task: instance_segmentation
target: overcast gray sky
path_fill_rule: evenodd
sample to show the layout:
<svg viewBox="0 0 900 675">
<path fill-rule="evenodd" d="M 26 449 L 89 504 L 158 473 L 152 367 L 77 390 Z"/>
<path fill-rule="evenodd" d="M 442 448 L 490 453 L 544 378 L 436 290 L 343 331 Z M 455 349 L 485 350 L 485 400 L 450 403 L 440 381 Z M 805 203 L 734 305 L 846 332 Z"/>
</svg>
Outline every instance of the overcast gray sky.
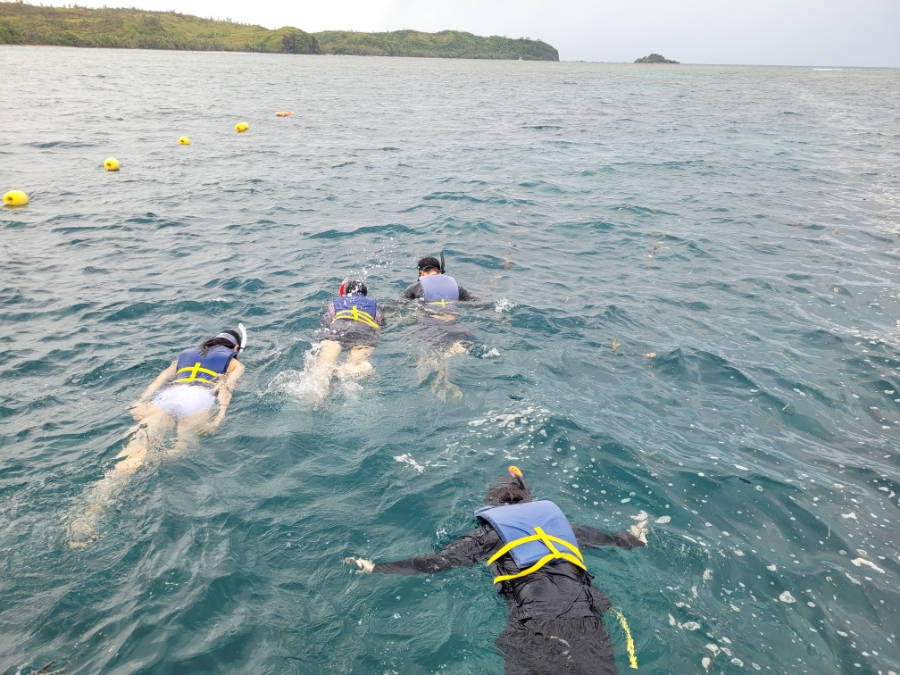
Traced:
<svg viewBox="0 0 900 675">
<path fill-rule="evenodd" d="M 91 6 L 116 6 L 135 5 L 145 9 L 177 11 L 275 27 L 290 25 L 309 31 L 333 29 L 385 31 L 409 28 L 431 32 L 447 29 L 465 30 L 480 35 L 541 38 L 558 49 L 562 60 L 629 61 L 653 52 L 687 63 L 864 66 L 900 67 L 900 0 L 316 0 L 102 0 L 90 0 Z"/>
</svg>

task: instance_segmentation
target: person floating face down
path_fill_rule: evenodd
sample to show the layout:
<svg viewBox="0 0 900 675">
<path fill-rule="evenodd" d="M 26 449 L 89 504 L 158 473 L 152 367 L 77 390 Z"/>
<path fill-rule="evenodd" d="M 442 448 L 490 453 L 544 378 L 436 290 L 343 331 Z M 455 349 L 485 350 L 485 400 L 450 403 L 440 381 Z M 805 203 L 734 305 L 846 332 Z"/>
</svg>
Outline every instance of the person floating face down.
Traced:
<svg viewBox="0 0 900 675">
<path fill-rule="evenodd" d="M 494 485 L 487 492 L 486 505 L 474 511 L 480 526 L 459 537 L 439 552 L 388 563 L 377 563 L 361 558 L 347 557 L 344 562 L 359 567 L 358 574 L 376 573 L 410 575 L 439 573 L 455 567 L 485 562 L 489 565 L 495 587 L 508 603 L 507 627 L 494 643 L 505 656 L 507 675 L 521 675 L 539 673 L 564 673 L 574 675 L 611 675 L 617 672 L 611 641 L 604 627 L 604 615 L 612 605 L 602 591 L 592 585 L 581 553 L 582 549 L 609 545 L 629 549 L 646 545 L 646 520 L 642 520 L 627 532 L 602 533 L 593 528 L 571 524 L 557 505 L 548 500 L 534 501 L 519 468 L 509 467 L 511 480 Z"/>
<path fill-rule="evenodd" d="M 430 349 L 422 354 L 417 368 L 420 383 L 425 381 L 434 373 L 429 386 L 439 398 L 446 401 L 448 397 L 455 402 L 462 400 L 462 391 L 450 380 L 449 359 L 455 355 L 465 353 L 474 335 L 469 327 L 456 320 L 458 303 L 476 301 L 475 297 L 459 285 L 454 278 L 445 273 L 444 257 L 442 252 L 440 260 L 430 256 L 420 259 L 417 264 L 419 279 L 404 291 L 402 299 L 422 301 L 425 311 L 413 329 L 414 333 Z"/>
<path fill-rule="evenodd" d="M 94 523 L 126 479 L 145 462 L 150 447 L 163 442 L 167 434 L 174 430 L 176 434 L 174 445 L 167 453 L 173 455 L 182 452 L 199 432 L 211 433 L 221 424 L 230 403 L 235 384 L 244 371 L 244 367 L 236 358 L 246 344 L 246 335 L 241 324 L 242 334 L 230 329 L 224 330 L 198 346 L 185 349 L 171 365 L 161 372 L 129 408 L 138 425 L 131 430 L 131 439 L 116 459 L 120 460 L 106 476 L 89 490 L 87 507 L 70 524 L 70 547 L 82 546 L 97 539 Z"/>
<path fill-rule="evenodd" d="M 371 373 L 374 369 L 368 360 L 377 344 L 382 318 L 376 299 L 368 297 L 367 285 L 357 280 L 345 280 L 339 290 L 339 295 L 330 302 L 323 320 L 326 329 L 315 369 L 319 386 L 316 395 L 322 398 L 326 396 L 332 373 L 336 374 L 343 379 L 358 379 Z M 339 368 L 334 367 L 343 349 L 349 350 L 346 362 Z"/>
<path fill-rule="evenodd" d="M 436 347 L 449 346 L 470 340 L 472 335 L 468 328 L 461 326 L 454 326 L 458 302 L 477 301 L 474 296 L 458 284 L 454 278 L 445 272 L 443 252 L 440 260 L 432 256 L 423 257 L 417 264 L 419 278 L 404 291 L 402 298 L 408 300 L 421 300 L 428 312 L 419 325 L 428 329 L 422 331 L 424 340 Z"/>
</svg>

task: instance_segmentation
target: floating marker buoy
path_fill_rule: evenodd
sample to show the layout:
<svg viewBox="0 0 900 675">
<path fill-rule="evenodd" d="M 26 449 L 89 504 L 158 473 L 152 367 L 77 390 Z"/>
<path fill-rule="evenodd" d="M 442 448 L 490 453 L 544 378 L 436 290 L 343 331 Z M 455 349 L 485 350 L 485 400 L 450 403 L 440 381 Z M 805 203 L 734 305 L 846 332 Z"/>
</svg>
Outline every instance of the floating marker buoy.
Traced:
<svg viewBox="0 0 900 675">
<path fill-rule="evenodd" d="M 182 145 L 190 145 L 190 139 L 187 137 L 183 136 L 178 139 L 178 143 Z"/>
<path fill-rule="evenodd" d="M 18 206 L 23 206 L 27 204 L 29 200 L 27 194 L 24 192 L 16 190 L 12 190 L 4 194 L 3 201 L 4 205 L 15 207 Z"/>
<path fill-rule="evenodd" d="M 294 115 L 294 111 L 278 111 L 274 114 L 278 117 L 289 117 Z"/>
<path fill-rule="evenodd" d="M 108 171 L 115 171 L 119 170 L 120 166 L 119 161 L 114 158 L 109 158 L 104 161 L 104 168 Z"/>
<path fill-rule="evenodd" d="M 249 128 L 249 124 L 245 122 L 240 122 L 234 126 L 237 132 L 242 133 L 248 130 Z"/>
</svg>

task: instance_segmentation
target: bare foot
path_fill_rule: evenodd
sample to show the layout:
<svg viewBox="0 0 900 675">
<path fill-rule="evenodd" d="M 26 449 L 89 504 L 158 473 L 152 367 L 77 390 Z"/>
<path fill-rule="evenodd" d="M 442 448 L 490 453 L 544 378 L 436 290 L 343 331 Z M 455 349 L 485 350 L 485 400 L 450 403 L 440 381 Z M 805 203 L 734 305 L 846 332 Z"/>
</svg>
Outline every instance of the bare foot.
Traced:
<svg viewBox="0 0 900 675">
<path fill-rule="evenodd" d="M 81 515 L 75 518 L 68 526 L 68 539 L 67 546 L 72 549 L 85 547 L 99 540 L 99 535 L 96 530 L 96 522 L 102 512 L 102 507 L 98 504 L 93 504 Z"/>
</svg>

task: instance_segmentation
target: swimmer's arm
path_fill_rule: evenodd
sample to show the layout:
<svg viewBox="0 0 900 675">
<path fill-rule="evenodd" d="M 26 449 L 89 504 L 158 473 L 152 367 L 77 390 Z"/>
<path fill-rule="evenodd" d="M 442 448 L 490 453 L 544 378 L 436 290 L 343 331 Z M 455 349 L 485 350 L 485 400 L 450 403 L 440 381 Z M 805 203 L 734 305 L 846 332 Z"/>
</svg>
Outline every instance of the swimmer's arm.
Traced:
<svg viewBox="0 0 900 675">
<path fill-rule="evenodd" d="M 403 293 L 402 298 L 409 300 L 413 300 L 417 298 L 422 296 L 421 284 L 417 281 L 409 286 Z"/>
<path fill-rule="evenodd" d="M 214 420 L 209 423 L 210 430 L 215 429 L 221 423 L 231 399 L 234 386 L 236 382 L 245 371 L 245 366 L 235 359 L 231 359 L 225 374 L 221 378 L 217 390 L 218 412 Z"/>
<path fill-rule="evenodd" d="M 458 285 L 459 296 L 459 300 L 468 302 L 472 302 L 477 301 L 477 298 L 462 287 Z"/>
<path fill-rule="evenodd" d="M 162 371 L 158 376 L 144 391 L 134 405 L 137 405 L 145 402 L 169 379 L 175 374 L 177 361 L 173 361 L 171 365 Z"/>
<path fill-rule="evenodd" d="M 175 374 L 177 361 L 173 361 L 171 365 L 160 373 L 156 379 L 148 386 L 137 400 L 131 404 L 128 408 L 135 420 L 141 421 L 146 413 L 146 408 L 152 395 L 169 379 Z"/>
<path fill-rule="evenodd" d="M 498 547 L 499 537 L 492 528 L 481 527 L 457 538 L 442 550 L 436 553 L 422 555 L 395 562 L 375 564 L 371 572 L 378 573 L 407 575 L 430 574 L 446 571 L 459 566 L 470 567 L 477 562 L 486 560 L 490 557 L 490 553 Z"/>
<path fill-rule="evenodd" d="M 333 322 L 335 313 L 335 309 L 333 301 L 329 303 L 326 313 L 323 318 L 323 322 L 326 326 L 330 326 Z"/>
<path fill-rule="evenodd" d="M 603 533 L 591 527 L 585 526 L 573 525 L 573 530 L 579 544 L 579 548 L 598 548 L 604 546 L 616 546 L 629 550 L 636 547 L 642 547 L 646 545 L 642 540 L 628 532 L 612 532 L 608 534 Z"/>
</svg>

